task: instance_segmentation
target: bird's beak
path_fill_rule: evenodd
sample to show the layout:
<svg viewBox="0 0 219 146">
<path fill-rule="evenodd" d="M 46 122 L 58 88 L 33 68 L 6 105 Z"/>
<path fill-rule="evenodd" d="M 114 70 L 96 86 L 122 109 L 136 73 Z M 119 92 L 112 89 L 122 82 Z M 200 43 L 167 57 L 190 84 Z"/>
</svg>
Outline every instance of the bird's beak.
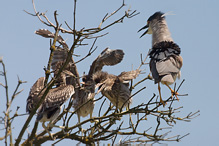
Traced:
<svg viewBox="0 0 219 146">
<path fill-rule="evenodd" d="M 149 27 L 149 23 L 147 23 L 147 25 L 141 28 L 138 32 L 140 32 L 140 31 Z M 140 37 L 140 38 L 146 34 L 148 33 L 148 28 Z"/>
</svg>

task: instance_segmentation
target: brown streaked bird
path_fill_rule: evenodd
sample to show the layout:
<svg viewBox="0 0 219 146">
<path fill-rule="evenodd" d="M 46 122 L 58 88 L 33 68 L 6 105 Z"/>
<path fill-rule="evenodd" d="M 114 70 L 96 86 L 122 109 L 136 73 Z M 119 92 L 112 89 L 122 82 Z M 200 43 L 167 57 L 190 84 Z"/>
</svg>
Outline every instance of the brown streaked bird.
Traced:
<svg viewBox="0 0 219 146">
<path fill-rule="evenodd" d="M 79 79 L 79 75 L 76 67 L 74 63 L 73 59 L 72 57 L 69 63 L 66 67 L 65 69 L 66 69 L 72 72 L 75 76 L 75 78 L 66 79 L 66 83 L 67 82 L 71 84 L 75 87 L 75 93 L 73 96 L 73 107 L 76 111 L 77 110 L 78 121 L 80 124 L 80 116 L 85 117 L 89 115 L 90 115 L 90 119 L 92 116 L 94 105 L 94 99 L 95 91 L 94 93 L 95 88 L 94 84 L 85 87 L 84 85 L 81 86 Z M 58 47 L 57 48 L 54 52 L 52 63 L 52 69 L 55 70 L 57 69 L 57 65 L 56 67 L 57 62 L 64 62 L 66 59 L 69 51 L 69 47 L 68 46 L 65 42 L 63 38 L 59 35 L 58 34 L 57 40 L 63 47 L 64 48 Z M 44 29 L 40 29 L 36 31 L 35 32 L 35 33 L 44 37 L 49 38 L 54 38 L 55 35 L 51 32 L 48 30 Z M 84 106 L 80 106 L 84 104 L 86 104 Z"/>
<path fill-rule="evenodd" d="M 137 70 L 135 70 L 127 72 L 123 72 L 119 75 L 118 76 L 110 74 L 109 74 L 106 72 L 104 72 L 100 71 L 95 73 L 92 78 L 93 78 L 94 81 L 99 88 L 98 92 L 101 92 L 102 94 L 102 95 L 106 96 L 117 109 L 120 109 L 124 107 L 129 107 L 129 104 L 132 102 L 131 93 L 129 89 L 129 81 L 136 78 L 140 73 L 141 72 L 138 68 Z"/>
<path fill-rule="evenodd" d="M 49 90 L 48 94 L 46 95 L 45 99 L 38 109 L 37 116 L 37 121 L 42 122 L 43 127 L 49 134 L 52 138 L 52 134 L 49 132 L 48 127 L 55 127 L 64 128 L 63 126 L 59 126 L 53 125 L 53 121 L 57 118 L 61 110 L 63 103 L 67 101 L 75 92 L 73 86 L 71 85 L 66 84 L 66 78 L 68 75 L 72 75 L 71 73 L 65 70 L 61 74 L 59 78 L 57 79 L 56 83 L 58 86 Z M 27 99 L 26 111 L 29 113 L 33 110 L 36 105 L 40 100 L 46 89 L 44 86 L 45 81 L 45 77 L 40 77 L 34 84 L 30 90 L 29 95 Z M 49 123 L 46 128 L 45 124 L 48 120 L 49 122 Z"/>
<path fill-rule="evenodd" d="M 56 78 L 55 86 L 57 87 L 50 89 L 44 101 L 38 110 L 37 119 L 38 121 L 43 122 L 42 125 L 44 128 L 50 135 L 52 137 L 51 133 L 50 133 L 47 128 L 49 126 L 63 128 L 65 127 L 61 126 L 57 126 L 52 124 L 53 121 L 57 118 L 59 114 L 61 109 L 61 105 L 68 99 L 71 98 L 69 97 L 74 98 L 74 94 L 76 90 L 77 85 L 76 87 L 77 82 L 75 76 L 77 76 L 77 72 L 75 72 L 74 68 L 75 66 L 70 60 L 71 64 L 70 66 L 70 63 L 65 67 L 61 73 L 59 78 Z M 64 48 L 58 47 L 55 48 L 52 60 L 52 69 L 54 72 L 54 77 L 56 77 L 59 70 L 63 65 L 68 53 L 68 46 L 60 35 L 58 35 L 57 40 L 63 47 Z M 27 112 L 29 112 L 30 113 L 33 108 L 37 102 L 38 102 L 45 91 L 44 86 L 45 78 L 41 76 L 36 82 L 31 89 L 30 92 L 29 96 L 27 100 Z M 54 38 L 55 35 L 48 30 L 44 29 L 40 29 L 35 31 L 35 33 L 41 36 L 48 38 Z M 50 121 L 47 127 L 45 125 L 45 121 Z M 42 88 L 44 90 L 41 92 Z M 79 80 L 78 83 L 80 84 Z"/>
<path fill-rule="evenodd" d="M 158 88 L 160 97 L 160 101 L 164 106 L 165 104 L 163 100 L 162 101 L 160 86 L 160 82 L 168 87 L 171 91 L 172 97 L 174 94 L 178 100 L 177 94 L 178 96 L 178 93 L 173 90 L 169 85 L 173 84 L 178 76 L 179 79 L 181 74 L 180 70 L 182 66 L 183 62 L 183 60 L 181 56 L 180 57 L 181 50 L 179 46 L 174 42 L 172 38 L 165 19 L 165 14 L 161 12 L 157 12 L 152 15 L 152 16 L 151 15 L 147 21 L 147 25 L 140 29 L 139 31 L 148 28 L 141 36 L 141 37 L 145 35 L 146 34 L 152 34 L 152 47 L 151 51 L 149 55 L 151 59 L 149 64 L 152 75 L 155 81 L 155 84 L 158 83 Z"/>
<path fill-rule="evenodd" d="M 76 111 L 77 110 L 78 121 L 80 124 L 80 117 L 85 117 L 89 115 L 91 119 L 95 103 L 94 101 L 95 91 L 94 93 L 95 87 L 95 85 L 93 84 L 87 84 L 86 86 L 82 84 L 82 86 L 81 86 L 79 81 L 74 78 L 68 78 L 67 83 L 75 85 L 76 94 L 73 95 L 73 107 Z M 57 67 L 53 65 L 54 64 L 63 60 L 64 61 L 67 56 L 68 51 L 67 49 L 59 48 L 54 53 L 53 61 L 52 62 L 52 68 L 56 69 Z M 76 74 L 76 66 L 72 66 L 74 65 L 73 58 L 66 67 L 66 69 L 70 70 L 71 72 L 75 72 Z M 78 80 L 79 78 L 79 74 L 78 76 Z M 82 105 L 84 106 L 81 106 Z"/>
<path fill-rule="evenodd" d="M 92 118 L 92 116 L 94 105 L 95 103 L 93 102 L 95 94 L 95 84 L 92 79 L 93 74 L 97 72 L 102 70 L 103 66 L 110 66 L 115 65 L 121 62 L 123 58 L 124 54 L 124 52 L 123 51 L 118 49 L 116 50 L 112 50 L 108 48 L 107 48 L 103 50 L 99 56 L 95 59 L 90 67 L 90 69 L 88 75 L 83 76 L 82 79 L 83 82 L 81 82 L 82 84 L 82 89 L 78 92 L 82 95 L 84 95 L 76 99 L 73 105 L 74 108 L 77 109 L 83 104 L 89 100 L 92 100 L 85 105 L 80 108 L 77 113 L 78 113 L 78 119 L 80 123 L 80 116 L 85 117 L 89 114 L 90 114 L 90 118 Z M 90 110 L 87 110 L 88 109 Z"/>
</svg>

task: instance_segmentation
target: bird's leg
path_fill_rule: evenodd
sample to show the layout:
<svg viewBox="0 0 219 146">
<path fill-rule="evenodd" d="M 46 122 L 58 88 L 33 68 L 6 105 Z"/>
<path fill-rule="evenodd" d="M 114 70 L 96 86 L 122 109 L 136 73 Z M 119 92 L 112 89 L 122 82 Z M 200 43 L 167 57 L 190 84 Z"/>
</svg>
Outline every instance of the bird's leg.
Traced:
<svg viewBox="0 0 219 146">
<path fill-rule="evenodd" d="M 164 107 L 166 105 L 164 101 L 162 99 L 161 94 L 161 90 L 160 83 L 158 83 L 158 88 L 160 99 L 160 101 L 163 105 Z"/>
<path fill-rule="evenodd" d="M 129 113 L 129 123 L 132 128 L 134 126 L 132 120 L 131 113 Z M 129 103 L 126 107 L 126 111 L 129 111 L 129 105 L 130 107 Z"/>
<path fill-rule="evenodd" d="M 116 96 L 116 110 L 119 114 L 118 105 L 118 98 L 120 97 Z M 121 111 L 119 112 L 122 112 L 122 108 Z"/>
<path fill-rule="evenodd" d="M 171 95 L 172 93 L 171 98 L 172 96 L 173 98 L 174 94 L 179 102 L 179 100 L 177 96 L 179 93 L 174 91 L 166 82 L 165 84 L 171 91 Z"/>
<path fill-rule="evenodd" d="M 53 140 L 55 140 L 52 133 L 51 134 L 48 128 L 48 126 L 45 126 L 45 122 L 42 122 L 42 126 Z"/>
<path fill-rule="evenodd" d="M 77 128 L 79 128 L 79 132 L 80 131 L 82 136 L 83 136 L 83 132 L 86 130 L 82 129 L 81 125 Z M 80 117 L 77 113 L 78 119 L 78 124 L 80 124 Z"/>
</svg>

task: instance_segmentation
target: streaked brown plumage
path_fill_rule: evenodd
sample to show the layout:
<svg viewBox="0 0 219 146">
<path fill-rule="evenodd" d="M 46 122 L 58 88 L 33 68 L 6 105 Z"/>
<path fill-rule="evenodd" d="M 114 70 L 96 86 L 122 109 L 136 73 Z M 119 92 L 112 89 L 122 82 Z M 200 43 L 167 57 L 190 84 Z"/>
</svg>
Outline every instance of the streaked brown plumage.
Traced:
<svg viewBox="0 0 219 146">
<path fill-rule="evenodd" d="M 73 96 L 73 106 L 76 111 L 77 109 L 78 120 L 80 124 L 80 116 L 85 117 L 90 114 L 90 117 L 92 117 L 93 110 L 94 106 L 94 101 L 93 103 L 94 97 L 94 91 L 95 85 L 88 87 L 85 88 L 84 85 L 80 86 L 79 75 L 76 66 L 74 63 L 73 59 L 72 57 L 70 61 L 67 65 L 65 69 L 68 70 L 76 76 L 73 78 L 67 78 L 66 81 L 67 83 L 72 84 L 75 88 L 75 93 Z M 68 45 L 67 45 L 64 40 L 60 35 L 59 37 L 58 35 L 57 40 L 63 47 L 64 48 L 58 47 L 57 48 L 54 52 L 52 63 L 52 68 L 53 70 L 57 70 L 57 62 L 63 63 L 66 59 L 69 51 Z M 40 29 L 35 32 L 37 34 L 47 38 L 54 38 L 55 35 L 49 31 L 44 29 Z M 88 100 L 92 100 L 85 105 L 81 107 L 81 105 L 82 105 L 88 101 Z M 79 108 L 80 106 L 80 110 Z"/>
<path fill-rule="evenodd" d="M 101 53 L 93 62 L 90 68 L 89 73 L 88 75 L 90 76 L 95 73 L 95 72 L 100 71 L 102 70 L 103 66 L 112 66 L 117 64 L 121 62 L 124 56 L 124 52 L 122 50 L 118 49 L 114 50 L 107 48 L 105 49 L 101 52 Z"/>
<path fill-rule="evenodd" d="M 65 60 L 66 59 L 61 59 L 59 58 L 67 55 L 67 53 L 65 54 L 57 55 L 53 56 L 52 64 L 52 68 L 54 72 L 54 78 L 56 78 L 55 87 L 51 89 L 50 89 L 43 102 L 40 106 L 37 113 L 37 121 L 43 122 L 41 123 L 44 128 L 49 134 L 52 138 L 52 136 L 49 130 L 48 131 L 48 126 L 51 127 L 56 127 L 63 128 L 63 126 L 59 126 L 53 125 L 53 121 L 57 118 L 60 112 L 62 104 L 71 97 L 75 92 L 75 86 L 76 82 L 75 79 L 74 81 L 76 72 L 75 73 L 71 66 L 67 65 L 67 67 L 63 69 L 63 70 L 60 75 L 61 76 L 57 78 L 57 74 L 62 65 Z M 45 79 L 44 77 L 40 77 L 35 83 L 31 89 L 27 101 L 26 111 L 30 113 L 32 110 L 34 108 L 41 98 L 45 91 L 44 85 Z M 47 30 L 40 29 L 35 32 L 35 33 L 44 37 L 50 38 L 54 38 L 54 34 Z M 59 50 L 63 51 L 69 49 L 66 47 L 68 47 L 64 40 L 63 40 L 61 36 L 58 36 L 57 40 L 64 48 L 59 47 L 55 50 L 54 54 L 58 54 Z M 45 124 L 46 121 L 50 121 L 46 128 Z"/>
<path fill-rule="evenodd" d="M 178 100 L 177 94 L 179 94 L 172 90 L 169 85 L 173 84 L 178 76 L 179 79 L 181 74 L 180 70 L 182 66 L 183 62 L 183 60 L 181 56 L 180 57 L 181 50 L 177 44 L 173 41 L 164 16 L 164 13 L 159 12 L 155 12 L 148 20 L 146 26 L 139 30 L 140 31 L 144 29 L 149 28 L 148 29 L 141 37 L 146 34 L 152 34 L 152 49 L 149 55 L 151 59 L 149 64 L 152 75 L 155 81 L 155 83 L 158 83 L 158 88 L 160 96 L 160 100 L 163 105 L 165 105 L 165 104 L 161 97 L 160 84 L 160 82 L 164 84 L 171 90 L 172 96 L 175 94 Z"/>
<path fill-rule="evenodd" d="M 107 48 L 103 50 L 99 56 L 95 59 L 90 67 L 90 69 L 88 75 L 83 76 L 82 80 L 83 80 L 82 84 L 82 88 L 79 90 L 79 94 L 78 98 L 74 101 L 73 106 L 76 109 L 80 108 L 77 113 L 78 113 L 79 118 L 80 116 L 84 117 L 90 114 L 90 119 L 92 116 L 94 105 L 95 104 L 93 100 L 94 100 L 95 92 L 95 84 L 92 79 L 93 74 L 98 71 L 102 70 L 103 66 L 106 65 L 110 65 L 111 66 L 120 63 L 123 58 L 124 54 L 122 50 L 112 50 L 108 48 Z M 85 105 L 81 107 L 80 106 L 88 101 L 88 100 L 92 100 Z M 80 117 L 79 120 L 80 122 Z"/>
<path fill-rule="evenodd" d="M 38 110 L 37 116 L 37 120 L 41 122 L 52 121 L 57 117 L 60 111 L 61 107 L 62 104 L 71 97 L 74 93 L 74 87 L 71 85 L 66 85 L 65 81 L 63 79 L 63 82 L 58 82 L 59 86 L 59 87 L 54 88 L 50 89 L 44 101 L 40 106 Z M 30 90 L 30 92 L 27 101 L 27 102 L 26 110 L 29 114 L 39 101 L 44 93 L 46 88 L 44 88 L 45 77 L 40 77 L 35 83 Z M 60 78 L 65 78 L 65 75 L 63 75 L 64 73 L 61 74 L 62 77 Z"/>
<path fill-rule="evenodd" d="M 122 50 L 118 49 L 114 50 L 107 48 L 103 50 L 99 56 L 95 59 L 90 67 L 90 69 L 88 74 L 89 75 L 83 76 L 83 82 L 85 82 L 91 80 L 93 74 L 97 72 L 102 70 L 103 66 L 112 66 L 117 64 L 121 62 L 124 56 L 124 52 Z"/>
<path fill-rule="evenodd" d="M 62 106 L 62 104 L 68 100 L 75 92 L 74 87 L 71 85 L 67 85 L 65 80 L 67 71 L 66 73 L 64 70 L 62 74 L 61 72 L 61 79 L 58 79 L 56 83 L 57 83 L 58 86 L 55 88 L 50 89 L 45 98 L 43 102 L 38 109 L 37 116 L 37 121 L 42 122 L 42 125 L 43 127 L 47 132 L 50 136 L 52 139 L 53 137 L 49 130 L 48 131 L 48 127 L 52 127 L 65 128 L 62 126 L 57 126 L 53 124 L 53 122 L 58 116 L 61 110 Z M 40 100 L 46 89 L 47 88 L 44 88 L 45 77 L 40 77 L 35 83 L 30 90 L 29 97 L 28 95 L 27 101 L 26 110 L 29 114 L 31 112 L 36 105 Z M 49 124 L 46 126 L 45 127 L 45 122 L 49 120 Z"/>
<path fill-rule="evenodd" d="M 97 92 L 100 92 L 105 96 L 111 101 L 113 105 L 120 109 L 123 107 L 128 107 L 128 106 L 132 101 L 131 97 L 131 93 L 129 89 L 129 81 L 136 78 L 140 73 L 140 70 L 136 69 L 138 70 L 135 70 L 127 72 L 123 72 L 119 75 L 118 76 L 110 74 L 109 74 L 106 72 L 104 72 L 100 71 L 94 74 L 93 77 L 94 82 L 98 85 L 96 86 L 99 87 L 99 91 Z"/>
</svg>

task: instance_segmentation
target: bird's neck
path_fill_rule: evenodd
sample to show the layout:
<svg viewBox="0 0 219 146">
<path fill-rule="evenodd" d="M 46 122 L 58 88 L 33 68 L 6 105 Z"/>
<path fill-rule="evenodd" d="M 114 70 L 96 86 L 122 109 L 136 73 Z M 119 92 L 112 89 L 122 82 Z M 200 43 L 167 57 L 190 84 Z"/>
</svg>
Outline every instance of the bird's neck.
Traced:
<svg viewBox="0 0 219 146">
<path fill-rule="evenodd" d="M 164 41 L 173 41 L 172 37 L 171 39 L 171 34 L 169 30 L 165 19 L 161 21 L 159 21 L 152 26 L 152 46 L 153 46 L 157 43 Z"/>
</svg>

